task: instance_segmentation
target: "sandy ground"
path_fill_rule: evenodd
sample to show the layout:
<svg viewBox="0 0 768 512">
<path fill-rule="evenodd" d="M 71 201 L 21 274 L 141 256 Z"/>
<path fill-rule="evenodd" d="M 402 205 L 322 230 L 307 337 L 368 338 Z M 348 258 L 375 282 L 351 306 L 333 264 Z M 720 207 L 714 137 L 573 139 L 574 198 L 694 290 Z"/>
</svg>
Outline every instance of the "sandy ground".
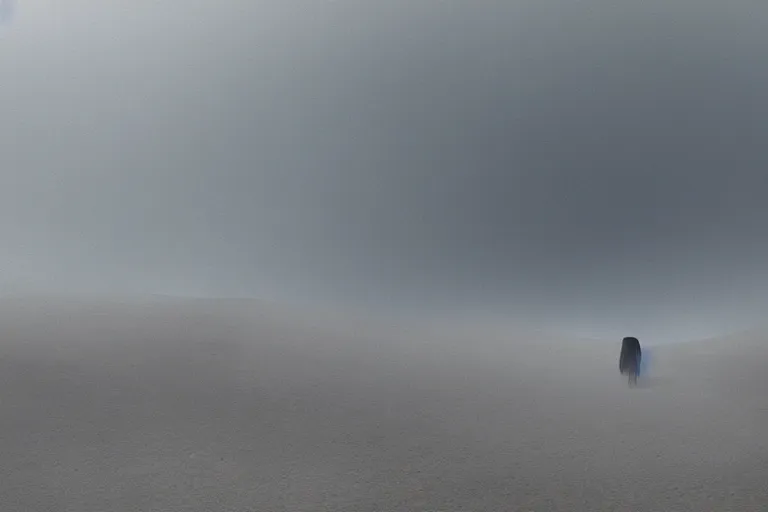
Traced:
<svg viewBox="0 0 768 512">
<path fill-rule="evenodd" d="M 0 301 L 0 511 L 205 511 L 333 511 L 467 511 L 751 511 L 768 507 L 768 345 L 757 335 L 648 349 L 649 369 L 638 388 L 629 389 L 616 370 L 619 344 L 455 332 L 454 336 L 383 327 L 280 312 L 255 303 L 158 301 L 151 303 L 27 300 Z"/>
</svg>

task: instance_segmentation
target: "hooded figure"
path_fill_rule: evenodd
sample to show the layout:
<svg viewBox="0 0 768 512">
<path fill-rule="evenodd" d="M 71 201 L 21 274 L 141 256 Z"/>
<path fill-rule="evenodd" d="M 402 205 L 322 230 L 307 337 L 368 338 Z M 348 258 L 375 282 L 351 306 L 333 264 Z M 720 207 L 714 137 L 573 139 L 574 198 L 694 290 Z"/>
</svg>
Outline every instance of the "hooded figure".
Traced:
<svg viewBox="0 0 768 512">
<path fill-rule="evenodd" d="M 626 337 L 623 338 L 619 362 L 619 369 L 622 374 L 628 373 L 630 370 L 634 369 L 635 374 L 639 374 L 642 355 L 640 344 L 638 339 L 634 337 Z"/>
</svg>

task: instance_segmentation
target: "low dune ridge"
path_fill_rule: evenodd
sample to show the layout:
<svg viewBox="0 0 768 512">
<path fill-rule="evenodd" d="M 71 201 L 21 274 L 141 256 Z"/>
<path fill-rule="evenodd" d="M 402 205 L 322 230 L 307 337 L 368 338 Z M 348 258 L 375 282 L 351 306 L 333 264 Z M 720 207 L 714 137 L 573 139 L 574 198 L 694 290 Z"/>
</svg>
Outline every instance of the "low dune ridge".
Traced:
<svg viewBox="0 0 768 512">
<path fill-rule="evenodd" d="M 725 339 L 648 348 L 650 363 L 637 388 L 630 389 L 617 372 L 619 341 L 574 340 L 467 325 L 464 329 L 414 324 L 403 325 L 348 315 L 289 310 L 258 301 L 178 300 L 76 300 L 30 298 L 0 300 L 0 379 L 2 383 L 0 446 L 0 506 L 3 510 L 56 511 L 414 511 L 646 511 L 763 510 L 768 500 L 768 417 L 764 366 L 768 348 L 759 331 Z"/>
</svg>

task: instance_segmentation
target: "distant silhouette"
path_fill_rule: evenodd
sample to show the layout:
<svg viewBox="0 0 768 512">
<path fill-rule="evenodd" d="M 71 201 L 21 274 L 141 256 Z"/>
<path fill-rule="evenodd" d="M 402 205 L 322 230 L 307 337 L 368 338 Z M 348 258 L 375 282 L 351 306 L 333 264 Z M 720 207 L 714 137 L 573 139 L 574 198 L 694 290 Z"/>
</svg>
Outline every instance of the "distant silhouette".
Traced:
<svg viewBox="0 0 768 512">
<path fill-rule="evenodd" d="M 619 361 L 619 370 L 622 375 L 628 375 L 630 385 L 636 384 L 637 375 L 640 371 L 642 356 L 642 352 L 638 338 L 634 337 L 623 338 Z"/>
</svg>

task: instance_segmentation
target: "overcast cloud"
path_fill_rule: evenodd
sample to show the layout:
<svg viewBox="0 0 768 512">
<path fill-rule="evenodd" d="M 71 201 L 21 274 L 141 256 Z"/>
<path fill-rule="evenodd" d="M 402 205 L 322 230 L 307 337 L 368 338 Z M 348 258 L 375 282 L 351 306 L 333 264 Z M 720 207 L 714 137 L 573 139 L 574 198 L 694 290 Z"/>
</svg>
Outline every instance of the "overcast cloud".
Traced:
<svg viewBox="0 0 768 512">
<path fill-rule="evenodd" d="M 329 300 L 434 313 L 467 310 L 506 315 L 520 321 L 597 335 L 627 332 L 695 336 L 761 321 L 768 300 L 768 5 L 760 2 L 456 1 L 165 1 L 26 0 L 15 3 L 13 21 L 0 26 L 0 279 L 7 289 L 254 296 L 284 300 Z"/>
</svg>

